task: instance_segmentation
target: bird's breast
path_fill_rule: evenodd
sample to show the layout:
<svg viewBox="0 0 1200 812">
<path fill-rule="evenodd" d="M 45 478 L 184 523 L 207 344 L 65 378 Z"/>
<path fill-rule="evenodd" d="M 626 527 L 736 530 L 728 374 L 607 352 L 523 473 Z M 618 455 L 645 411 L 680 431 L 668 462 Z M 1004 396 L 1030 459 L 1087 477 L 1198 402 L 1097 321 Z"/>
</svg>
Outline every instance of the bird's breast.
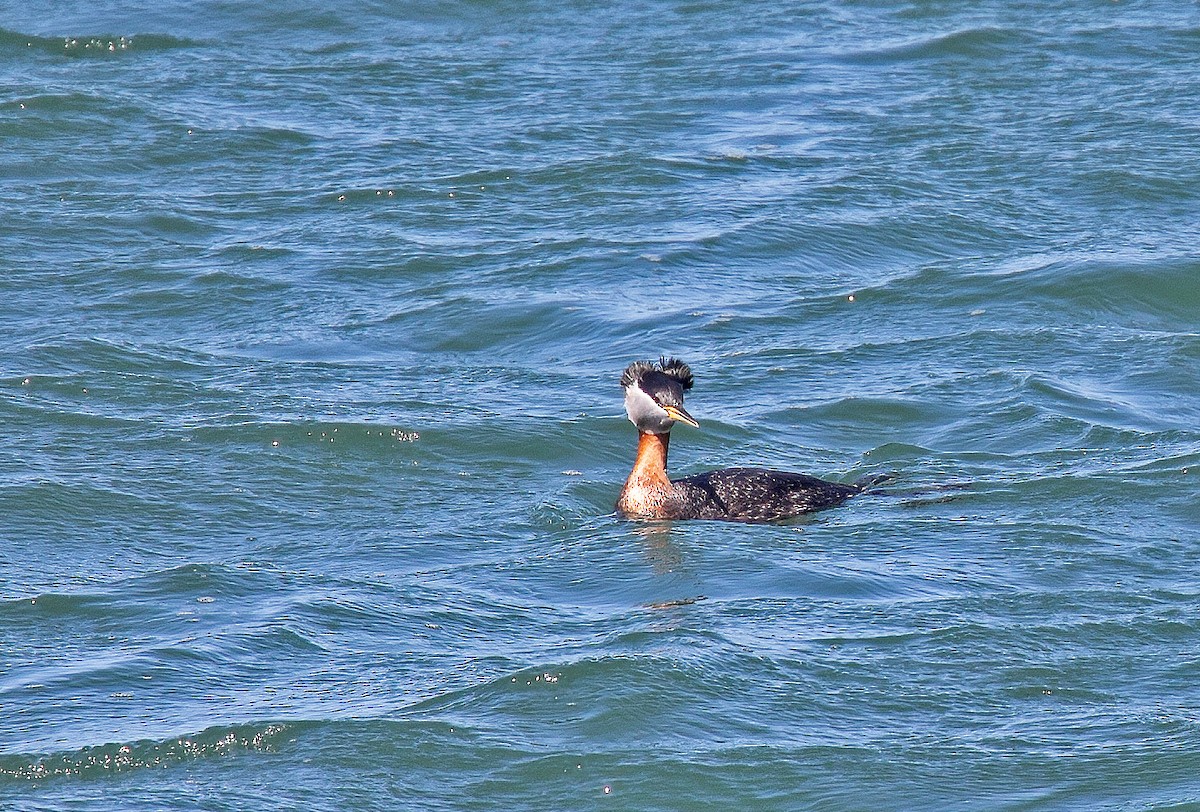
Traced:
<svg viewBox="0 0 1200 812">
<path fill-rule="evenodd" d="M 674 514 L 675 491 L 669 484 L 665 485 L 658 483 L 628 482 L 624 488 L 616 505 L 618 512 L 628 518 L 653 519 L 671 518 Z"/>
</svg>

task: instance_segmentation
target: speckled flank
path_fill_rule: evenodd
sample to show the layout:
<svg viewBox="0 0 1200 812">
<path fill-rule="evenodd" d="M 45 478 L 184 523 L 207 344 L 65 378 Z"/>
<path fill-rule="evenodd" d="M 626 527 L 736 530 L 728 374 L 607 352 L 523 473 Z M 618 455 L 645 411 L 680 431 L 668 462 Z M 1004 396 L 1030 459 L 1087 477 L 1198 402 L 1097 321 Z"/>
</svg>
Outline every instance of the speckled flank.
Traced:
<svg viewBox="0 0 1200 812">
<path fill-rule="evenodd" d="M 861 491 L 858 487 L 830 482 L 803 474 L 751 468 L 732 468 L 699 474 L 673 481 L 672 485 L 682 504 L 682 518 L 717 519 L 750 522 L 771 522 L 835 506 Z"/>
</svg>

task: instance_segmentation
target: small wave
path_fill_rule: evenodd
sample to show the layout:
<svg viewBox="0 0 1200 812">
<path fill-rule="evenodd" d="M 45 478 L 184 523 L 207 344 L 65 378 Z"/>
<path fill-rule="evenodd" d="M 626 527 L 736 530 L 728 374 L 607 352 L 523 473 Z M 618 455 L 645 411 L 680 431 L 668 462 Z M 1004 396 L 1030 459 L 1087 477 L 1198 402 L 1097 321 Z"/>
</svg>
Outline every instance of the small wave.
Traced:
<svg viewBox="0 0 1200 812">
<path fill-rule="evenodd" d="M 705 647 L 672 646 L 658 641 L 658 635 L 638 632 L 616 634 L 606 645 L 606 651 L 539 667 L 507 668 L 477 683 L 448 690 L 409 706 L 401 713 L 405 720 L 451 719 L 467 714 L 478 718 L 490 710 L 510 706 L 533 694 L 552 692 L 588 693 L 603 685 L 620 686 L 627 690 L 649 686 L 662 687 L 666 681 L 698 690 L 703 682 L 703 673 L 711 661 Z M 695 632 L 693 637 L 729 645 L 715 633 Z"/>
<path fill-rule="evenodd" d="M 1153 329 L 1194 334 L 1195 314 L 1200 307 L 1200 286 L 1193 284 L 1199 267 L 1194 258 L 1185 255 L 1130 251 L 1126 252 L 1038 253 L 1015 257 L 987 269 L 964 272 L 944 263 L 925 265 L 912 272 L 892 276 L 876 284 L 855 291 L 856 298 L 864 300 L 871 296 L 894 304 L 919 302 L 944 308 L 951 306 L 975 316 L 1007 308 L 1021 314 L 1044 312 L 1067 315 L 1074 322 L 1099 316 L 1142 330 Z M 843 307 L 840 297 L 827 302 L 830 309 Z M 984 329 L 996 329 L 994 324 L 984 325 Z"/>
<path fill-rule="evenodd" d="M 1054 259 L 1030 268 L 1018 268 L 1002 275 L 1018 279 L 1005 279 L 1006 288 L 1022 288 L 1042 301 L 1061 302 L 1124 318 L 1141 326 L 1157 323 L 1161 327 L 1172 326 L 1192 330 L 1195 324 L 1195 314 L 1200 307 L 1200 287 L 1195 284 L 1197 265 L 1191 257 L 1177 258 L 1133 255 Z"/>
<path fill-rule="evenodd" d="M 154 33 L 127 35 L 99 34 L 52 37 L 31 35 L 0 28 L 0 54 L 17 52 L 22 50 L 75 57 L 103 57 L 134 52 L 163 51 L 197 46 L 197 42 L 189 39 Z"/>
<path fill-rule="evenodd" d="M 1100 388 L 1098 384 L 1075 382 L 1045 373 L 1029 373 L 1021 376 L 1022 401 L 1036 406 L 1044 414 L 1078 423 L 1082 431 L 1094 431 L 1103 427 L 1128 435 L 1151 434 L 1172 428 L 1171 422 L 1155 411 L 1153 401 L 1147 401 L 1137 392 L 1123 392 L 1112 387 Z M 1133 438 L 1125 436 L 1126 443 Z"/>
<path fill-rule="evenodd" d="M 1011 48 L 1022 41 L 1024 35 L 1018 31 L 993 27 L 982 27 L 958 30 L 904 42 L 887 44 L 880 47 L 846 52 L 841 55 L 845 61 L 859 63 L 882 64 L 927 59 L 939 59 L 959 57 L 980 58 L 995 56 Z"/>
<path fill-rule="evenodd" d="M 64 618 L 72 618 L 109 610 L 97 595 L 54 592 L 46 592 L 30 597 L 10 598 L 0 599 L 0 618 L 9 623 L 20 622 L 31 610 L 36 609 L 42 622 Z"/>
<path fill-rule="evenodd" d="M 28 352 L 37 358 L 68 357 L 75 358 L 80 367 L 128 373 L 155 372 L 164 369 L 176 375 L 203 370 L 214 358 L 207 354 L 165 343 L 150 344 L 115 338 L 62 336 L 48 342 L 32 345 Z M 34 380 L 46 384 L 66 381 L 71 384 L 85 378 L 78 376 L 74 377 L 42 375 L 34 376 Z"/>
<path fill-rule="evenodd" d="M 112 743 L 65 752 L 39 755 L 19 754 L 0 756 L 0 780 L 41 780 L 70 776 L 76 777 L 134 770 L 141 768 L 161 768 L 193 760 L 227 756 L 247 752 L 275 752 L 291 733 L 291 725 L 279 723 L 211 727 L 195 735 L 173 738 L 163 741 L 145 740 L 128 743 Z"/>
</svg>

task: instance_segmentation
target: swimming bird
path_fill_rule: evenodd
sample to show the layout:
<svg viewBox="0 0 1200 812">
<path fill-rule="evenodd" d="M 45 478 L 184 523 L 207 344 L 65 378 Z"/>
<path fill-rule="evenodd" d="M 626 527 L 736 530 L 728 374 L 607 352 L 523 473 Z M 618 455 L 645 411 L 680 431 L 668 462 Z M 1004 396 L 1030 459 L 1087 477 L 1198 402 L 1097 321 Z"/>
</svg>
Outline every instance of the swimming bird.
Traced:
<svg viewBox="0 0 1200 812">
<path fill-rule="evenodd" d="M 731 468 L 708 472 L 670 481 L 666 468 L 671 429 L 678 421 L 699 429 L 699 423 L 684 409 L 684 393 L 692 388 L 694 380 L 690 367 L 680 359 L 663 357 L 656 363 L 638 360 L 627 367 L 621 378 L 628 418 L 639 430 L 638 454 L 616 506 L 618 513 L 630 519 L 706 519 L 748 522 L 771 522 L 834 506 L 863 491 L 865 486 L 835 483 L 807 475 L 756 468 Z"/>
</svg>

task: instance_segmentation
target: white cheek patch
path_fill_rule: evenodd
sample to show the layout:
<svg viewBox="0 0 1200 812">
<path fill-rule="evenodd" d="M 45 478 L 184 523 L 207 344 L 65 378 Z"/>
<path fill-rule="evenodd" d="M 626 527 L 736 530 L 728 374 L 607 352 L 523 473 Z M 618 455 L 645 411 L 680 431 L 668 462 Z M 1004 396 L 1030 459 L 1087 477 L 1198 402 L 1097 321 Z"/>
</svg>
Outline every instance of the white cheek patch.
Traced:
<svg viewBox="0 0 1200 812">
<path fill-rule="evenodd" d="M 648 395 L 635 386 L 626 387 L 625 396 L 625 406 L 629 420 L 641 430 L 661 433 L 669 431 L 674 422 L 665 411 Z"/>
<path fill-rule="evenodd" d="M 628 417 L 634 424 L 660 413 L 665 416 L 667 414 L 648 395 L 635 386 L 630 386 L 625 389 L 625 405 Z"/>
</svg>

